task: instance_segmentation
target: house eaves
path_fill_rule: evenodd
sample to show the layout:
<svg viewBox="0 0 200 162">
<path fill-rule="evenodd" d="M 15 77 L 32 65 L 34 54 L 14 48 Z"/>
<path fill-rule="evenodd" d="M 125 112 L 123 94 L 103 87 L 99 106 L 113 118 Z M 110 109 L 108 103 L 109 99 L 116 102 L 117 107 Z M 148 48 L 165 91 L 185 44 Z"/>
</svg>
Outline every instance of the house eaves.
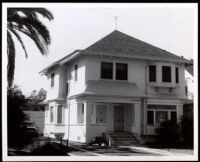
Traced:
<svg viewBox="0 0 200 162">
<path fill-rule="evenodd" d="M 54 62 L 48 66 L 44 68 L 44 69 L 39 72 L 39 74 L 44 74 L 48 73 L 48 70 L 52 68 L 57 66 L 62 65 L 70 61 L 76 57 L 81 53 L 81 50 L 76 50 L 74 51 L 68 55 L 62 58 L 55 62 Z"/>
</svg>

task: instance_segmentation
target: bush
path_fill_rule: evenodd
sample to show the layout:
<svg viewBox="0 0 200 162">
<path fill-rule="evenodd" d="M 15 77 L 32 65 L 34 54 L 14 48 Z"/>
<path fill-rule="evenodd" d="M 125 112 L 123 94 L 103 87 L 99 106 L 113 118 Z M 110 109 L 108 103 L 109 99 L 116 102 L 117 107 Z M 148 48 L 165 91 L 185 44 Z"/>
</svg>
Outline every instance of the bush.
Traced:
<svg viewBox="0 0 200 162">
<path fill-rule="evenodd" d="M 181 121 L 181 132 L 183 139 L 183 140 L 186 145 L 193 146 L 193 135 L 194 137 L 193 130 L 193 126 L 194 128 L 193 123 L 193 119 L 192 117 L 182 116 Z"/>
<path fill-rule="evenodd" d="M 104 138 L 100 136 L 96 136 L 93 141 L 92 139 L 89 143 L 89 145 L 95 144 L 101 146 L 102 146 L 102 144 L 106 145 L 106 142 Z"/>
<path fill-rule="evenodd" d="M 180 128 L 179 124 L 178 124 L 175 122 L 171 120 L 167 121 L 161 122 L 159 127 L 155 129 L 155 131 L 158 135 L 158 139 L 160 143 L 164 144 L 168 144 L 170 145 L 176 142 L 180 139 L 181 135 L 180 132 Z"/>
<path fill-rule="evenodd" d="M 61 144 L 55 143 L 51 143 L 49 142 L 47 143 L 42 146 L 40 146 L 33 150 L 30 154 L 31 155 L 35 155 L 35 156 L 39 155 L 42 156 L 40 155 L 45 156 L 50 156 L 61 155 L 65 155 L 66 157 L 67 153 L 67 149 L 66 146 L 65 146 Z"/>
</svg>

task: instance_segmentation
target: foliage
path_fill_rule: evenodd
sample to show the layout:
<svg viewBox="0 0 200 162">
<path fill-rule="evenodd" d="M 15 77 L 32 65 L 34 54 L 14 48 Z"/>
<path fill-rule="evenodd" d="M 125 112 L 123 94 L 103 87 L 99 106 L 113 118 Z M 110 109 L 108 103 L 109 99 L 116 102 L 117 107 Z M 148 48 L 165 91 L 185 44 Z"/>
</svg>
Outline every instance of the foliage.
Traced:
<svg viewBox="0 0 200 162">
<path fill-rule="evenodd" d="M 13 83 L 14 77 L 15 61 L 15 57 L 16 53 L 14 39 L 13 41 L 13 36 L 15 36 L 21 45 L 25 53 L 25 56 L 28 57 L 28 55 L 23 41 L 20 34 L 23 34 L 27 36 L 31 39 L 32 39 L 40 51 L 42 55 L 43 55 L 47 54 L 48 50 L 48 45 L 49 45 L 51 41 L 49 32 L 47 28 L 40 20 L 38 16 L 40 15 L 44 17 L 42 18 L 46 18 L 50 21 L 53 20 L 53 16 L 51 12 L 44 8 L 8 8 L 7 11 L 7 54 L 8 60 L 7 71 L 8 87 L 11 87 Z"/>
<path fill-rule="evenodd" d="M 67 153 L 67 147 L 63 145 L 58 143 L 54 143 L 48 142 L 49 143 L 45 143 L 43 146 L 39 146 L 30 153 L 32 155 L 37 155 L 35 156 L 39 155 L 42 156 L 40 155 L 46 156 L 44 155 L 48 156 L 63 155 L 65 155 L 66 157 Z"/>
<path fill-rule="evenodd" d="M 168 120 L 168 121 L 161 122 L 159 127 L 155 129 L 155 131 L 158 135 L 159 142 L 163 144 L 168 144 L 168 145 L 172 144 L 176 142 L 180 139 L 181 135 L 180 132 L 180 128 L 179 124 L 178 124 L 172 120 Z"/>
<path fill-rule="evenodd" d="M 194 137 L 193 131 L 194 127 L 193 123 L 193 119 L 192 117 L 182 116 L 181 121 L 181 131 L 184 143 L 187 145 L 193 146 L 193 135 Z"/>
<path fill-rule="evenodd" d="M 42 105 L 39 103 L 46 99 L 46 95 L 47 93 L 42 87 L 37 94 L 37 91 L 35 90 L 33 90 L 30 95 L 27 99 L 27 102 L 25 108 L 24 106 L 24 110 L 33 111 L 42 111 L 40 110 L 44 111 L 44 105 Z"/>
<path fill-rule="evenodd" d="M 8 145 L 11 146 L 22 146 L 26 141 L 24 134 L 25 133 L 23 128 L 25 124 L 27 117 L 23 112 L 21 108 L 24 106 L 27 101 L 26 101 L 25 97 L 22 93 L 18 86 L 14 85 L 15 86 L 11 87 L 7 90 L 7 105 L 8 129 Z"/>
<path fill-rule="evenodd" d="M 94 139 L 89 142 L 89 145 L 91 145 L 95 144 L 100 146 L 104 145 L 105 147 L 106 143 L 106 140 L 102 137 L 100 136 L 96 136 Z"/>
</svg>

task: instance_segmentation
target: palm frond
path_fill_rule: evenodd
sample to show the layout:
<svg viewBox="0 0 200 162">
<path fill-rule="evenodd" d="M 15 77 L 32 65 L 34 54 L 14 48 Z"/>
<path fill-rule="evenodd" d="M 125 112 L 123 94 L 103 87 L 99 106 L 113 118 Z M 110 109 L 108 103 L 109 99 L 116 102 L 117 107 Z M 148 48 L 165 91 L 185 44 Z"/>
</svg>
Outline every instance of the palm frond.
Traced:
<svg viewBox="0 0 200 162">
<path fill-rule="evenodd" d="M 8 30 L 7 32 L 7 54 L 8 60 L 7 69 L 7 73 L 8 87 L 11 87 L 13 83 L 14 77 L 15 61 L 15 47 L 14 42 L 12 36 Z"/>
<path fill-rule="evenodd" d="M 26 49 L 22 40 L 18 33 L 12 28 L 8 28 L 16 37 L 20 43 L 25 53 L 26 59 L 28 56 Z"/>
</svg>

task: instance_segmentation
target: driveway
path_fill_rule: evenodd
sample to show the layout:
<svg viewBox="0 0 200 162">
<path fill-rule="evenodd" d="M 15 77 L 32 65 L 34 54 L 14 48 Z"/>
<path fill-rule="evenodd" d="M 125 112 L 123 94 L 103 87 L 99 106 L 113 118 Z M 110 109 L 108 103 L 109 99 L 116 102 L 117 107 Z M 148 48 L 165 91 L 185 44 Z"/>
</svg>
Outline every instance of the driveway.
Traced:
<svg viewBox="0 0 200 162">
<path fill-rule="evenodd" d="M 101 147 L 102 146 L 96 146 L 92 145 L 90 146 L 81 144 L 73 143 L 69 143 L 69 146 L 75 149 L 80 151 L 72 151 L 68 154 L 71 156 L 166 156 L 175 155 L 182 156 L 189 155 L 193 155 L 193 150 L 187 150 L 185 149 L 184 151 L 179 149 L 168 150 L 166 149 L 162 149 L 148 148 L 144 146 L 127 146 L 109 147 L 105 146 Z"/>
</svg>

